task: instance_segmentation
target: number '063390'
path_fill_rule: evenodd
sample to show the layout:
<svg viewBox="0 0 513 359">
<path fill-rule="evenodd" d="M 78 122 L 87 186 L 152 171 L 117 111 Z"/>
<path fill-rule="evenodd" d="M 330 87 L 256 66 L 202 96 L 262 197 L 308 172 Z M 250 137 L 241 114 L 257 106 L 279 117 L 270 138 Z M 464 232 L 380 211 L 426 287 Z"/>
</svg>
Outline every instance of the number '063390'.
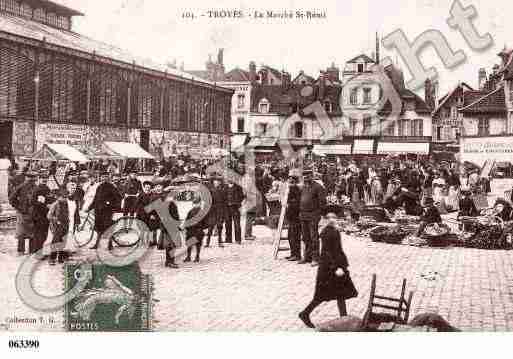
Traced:
<svg viewBox="0 0 513 359">
<path fill-rule="evenodd" d="M 9 341 L 8 345 L 10 349 L 38 349 L 39 347 L 39 341 L 37 340 L 9 340 Z"/>
</svg>

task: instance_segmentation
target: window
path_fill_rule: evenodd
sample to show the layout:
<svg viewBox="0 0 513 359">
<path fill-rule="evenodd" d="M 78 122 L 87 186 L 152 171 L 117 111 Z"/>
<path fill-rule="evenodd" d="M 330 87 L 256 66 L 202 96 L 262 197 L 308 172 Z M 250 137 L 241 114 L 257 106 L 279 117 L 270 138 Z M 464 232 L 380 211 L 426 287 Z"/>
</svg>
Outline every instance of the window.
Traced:
<svg viewBox="0 0 513 359">
<path fill-rule="evenodd" d="M 478 125 L 478 135 L 483 136 L 489 135 L 489 119 L 487 118 L 479 118 Z"/>
<path fill-rule="evenodd" d="M 352 90 L 351 88 L 350 99 L 350 104 L 353 105 L 357 105 L 358 103 L 358 88 L 353 88 Z"/>
<path fill-rule="evenodd" d="M 409 121 L 407 120 L 400 120 L 399 123 L 399 131 L 398 135 L 401 136 L 408 136 L 408 125 Z"/>
<path fill-rule="evenodd" d="M 351 119 L 350 122 L 350 128 L 351 134 L 352 136 L 356 136 L 357 126 L 358 120 L 354 119 Z"/>
<path fill-rule="evenodd" d="M 32 17 L 32 9 L 29 4 L 23 3 L 21 6 L 21 15 L 26 18 L 31 19 Z"/>
<path fill-rule="evenodd" d="M 40 8 L 36 8 L 34 11 L 34 20 L 40 22 L 45 22 L 46 18 L 46 14 L 44 9 Z"/>
<path fill-rule="evenodd" d="M 328 101 L 327 100 L 324 104 L 325 111 L 328 113 L 331 113 L 333 111 L 332 104 L 332 103 Z"/>
<path fill-rule="evenodd" d="M 265 99 L 264 99 L 260 101 L 259 106 L 259 112 L 263 114 L 269 113 L 269 102 Z"/>
<path fill-rule="evenodd" d="M 382 121 L 382 134 L 386 136 L 395 136 L 395 129 L 396 125 L 395 121 L 388 121 L 385 119 L 383 120 Z"/>
<path fill-rule="evenodd" d="M 458 113 L 457 108 L 456 106 L 452 106 L 451 109 L 451 118 L 452 120 L 456 120 L 458 117 Z"/>
<path fill-rule="evenodd" d="M 242 118 L 238 118 L 237 123 L 237 132 L 245 132 L 245 122 L 244 118 L 240 117 Z"/>
<path fill-rule="evenodd" d="M 363 103 L 366 104 L 371 104 L 372 101 L 371 96 L 371 88 L 365 88 L 363 89 L 364 93 Z"/>
<path fill-rule="evenodd" d="M 417 119 L 412 121 L 411 131 L 411 135 L 414 136 L 419 136 L 419 137 L 423 136 L 423 120 L 421 119 Z"/>
<path fill-rule="evenodd" d="M 266 123 L 259 123 L 258 125 L 257 123 L 256 134 L 258 136 L 265 136 L 268 128 L 268 124 Z"/>
<path fill-rule="evenodd" d="M 245 95 L 243 94 L 239 94 L 237 98 L 237 108 L 239 109 L 243 109 L 245 106 Z"/>
<path fill-rule="evenodd" d="M 358 73 L 363 73 L 364 71 L 364 64 L 358 64 Z"/>
<path fill-rule="evenodd" d="M 372 130 L 372 119 L 370 118 L 364 118 L 363 121 L 363 135 L 370 135 Z"/>
<path fill-rule="evenodd" d="M 296 138 L 302 138 L 303 136 L 303 123 L 299 122 L 296 122 L 294 125 L 294 134 Z"/>
</svg>

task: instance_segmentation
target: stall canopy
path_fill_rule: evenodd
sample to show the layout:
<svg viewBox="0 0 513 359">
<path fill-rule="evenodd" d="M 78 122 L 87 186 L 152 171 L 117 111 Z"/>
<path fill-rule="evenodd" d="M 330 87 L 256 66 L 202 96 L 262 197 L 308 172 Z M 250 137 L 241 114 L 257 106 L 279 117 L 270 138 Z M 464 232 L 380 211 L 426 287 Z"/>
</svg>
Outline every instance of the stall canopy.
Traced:
<svg viewBox="0 0 513 359">
<path fill-rule="evenodd" d="M 29 159 L 35 161 L 69 161 L 83 163 L 89 162 L 89 159 L 82 153 L 73 147 L 69 145 L 65 144 L 44 144 L 42 148 L 31 156 Z"/>
<path fill-rule="evenodd" d="M 246 134 L 236 134 L 231 136 L 231 151 L 234 152 L 238 152 L 244 149 L 244 146 L 246 142 L 248 135 Z"/>
<path fill-rule="evenodd" d="M 374 140 L 356 140 L 354 141 L 353 150 L 353 154 L 373 154 L 374 152 Z"/>
<path fill-rule="evenodd" d="M 112 155 L 116 155 L 121 157 L 125 159 L 154 159 L 154 156 L 153 156 L 142 148 L 142 147 L 135 143 L 121 142 L 104 142 L 104 148 L 107 153 Z"/>
<path fill-rule="evenodd" d="M 351 144 L 341 144 L 337 145 L 315 145 L 313 148 L 312 152 L 317 155 L 319 156 L 330 155 L 350 155 L 351 153 Z"/>
<path fill-rule="evenodd" d="M 377 154 L 412 154 L 425 155 L 429 154 L 429 143 L 408 143 L 382 142 L 378 144 L 378 149 Z"/>
<path fill-rule="evenodd" d="M 90 160 L 123 160 L 123 157 L 113 154 L 109 153 L 104 149 L 95 149 L 88 147 L 89 148 L 82 147 L 84 148 L 80 148 L 80 151 L 86 155 Z"/>
<path fill-rule="evenodd" d="M 246 146 L 247 149 L 250 149 L 255 152 L 264 153 L 273 153 L 276 147 L 277 142 L 277 138 L 269 137 L 263 138 L 265 137 L 258 137 L 256 138 L 252 138 L 250 141 Z"/>
</svg>

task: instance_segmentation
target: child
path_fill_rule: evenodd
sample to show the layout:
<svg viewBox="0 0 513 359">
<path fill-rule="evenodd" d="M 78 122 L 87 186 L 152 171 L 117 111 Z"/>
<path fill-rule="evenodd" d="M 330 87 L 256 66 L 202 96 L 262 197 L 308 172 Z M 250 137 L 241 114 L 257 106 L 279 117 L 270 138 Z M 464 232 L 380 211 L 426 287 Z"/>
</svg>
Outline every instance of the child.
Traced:
<svg viewBox="0 0 513 359">
<path fill-rule="evenodd" d="M 192 246 L 194 245 L 196 249 L 196 256 L 194 262 L 200 262 L 200 253 L 202 245 L 204 234 L 204 229 L 208 228 L 208 225 L 206 221 L 206 215 L 203 215 L 199 222 L 187 227 L 186 230 L 187 256 L 184 262 L 190 262 L 192 253 Z M 190 221 L 197 218 L 201 214 L 202 206 L 202 201 L 199 196 L 195 196 L 193 200 L 193 206 L 191 210 L 187 213 L 186 221 Z M 194 243 L 187 243 L 191 241 Z"/>
</svg>

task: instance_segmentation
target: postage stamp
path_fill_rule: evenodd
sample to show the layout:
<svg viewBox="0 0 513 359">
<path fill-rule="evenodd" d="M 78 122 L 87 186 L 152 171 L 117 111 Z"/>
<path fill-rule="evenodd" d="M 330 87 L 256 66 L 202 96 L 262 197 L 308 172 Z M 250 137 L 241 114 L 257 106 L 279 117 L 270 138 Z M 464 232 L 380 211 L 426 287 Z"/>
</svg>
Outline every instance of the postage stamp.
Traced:
<svg viewBox="0 0 513 359">
<path fill-rule="evenodd" d="M 153 288 L 150 276 L 141 272 L 137 263 L 124 267 L 112 267 L 102 264 L 92 266 L 92 273 L 91 280 L 80 294 L 66 304 L 65 309 L 65 330 L 75 332 L 103 332 L 152 331 L 152 292 Z M 80 265 L 65 265 L 65 273 L 64 278 L 66 291 L 75 286 L 81 275 Z"/>
</svg>

